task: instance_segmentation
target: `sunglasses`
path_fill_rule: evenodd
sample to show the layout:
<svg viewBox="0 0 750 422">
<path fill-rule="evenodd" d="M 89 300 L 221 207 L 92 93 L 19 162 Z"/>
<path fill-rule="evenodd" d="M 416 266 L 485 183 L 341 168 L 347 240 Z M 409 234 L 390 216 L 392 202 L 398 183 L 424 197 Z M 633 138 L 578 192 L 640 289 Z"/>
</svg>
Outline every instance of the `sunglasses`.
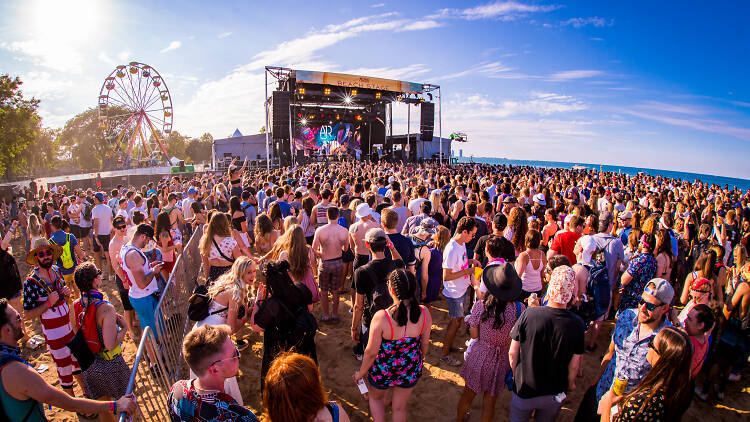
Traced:
<svg viewBox="0 0 750 422">
<path fill-rule="evenodd" d="M 656 336 L 652 336 L 649 340 L 648 344 L 648 348 L 652 349 L 655 353 L 659 354 L 659 352 L 656 348 L 654 343 L 655 337 Z"/>
<path fill-rule="evenodd" d="M 232 356 L 231 357 L 222 359 L 213 362 L 208 366 L 212 366 L 220 362 L 228 360 L 232 360 L 237 359 L 238 361 L 241 356 L 239 349 L 235 346 L 235 350 Z"/>
<path fill-rule="evenodd" d="M 117 230 L 121 230 L 126 229 L 127 226 L 125 225 L 121 225 L 123 226 L 115 226 L 114 228 Z"/>
<path fill-rule="evenodd" d="M 707 294 L 711 292 L 710 291 L 706 291 L 697 289 L 691 289 L 691 292 L 703 294 Z"/>
<path fill-rule="evenodd" d="M 641 299 L 640 304 L 641 306 L 646 307 L 644 308 L 650 312 L 652 312 L 657 308 L 662 306 L 665 304 L 655 304 L 647 302 Z"/>
<path fill-rule="evenodd" d="M 53 256 L 53 251 L 49 249 L 44 249 L 46 250 L 42 250 L 36 253 L 36 256 L 39 258 L 43 258 L 49 256 Z"/>
</svg>

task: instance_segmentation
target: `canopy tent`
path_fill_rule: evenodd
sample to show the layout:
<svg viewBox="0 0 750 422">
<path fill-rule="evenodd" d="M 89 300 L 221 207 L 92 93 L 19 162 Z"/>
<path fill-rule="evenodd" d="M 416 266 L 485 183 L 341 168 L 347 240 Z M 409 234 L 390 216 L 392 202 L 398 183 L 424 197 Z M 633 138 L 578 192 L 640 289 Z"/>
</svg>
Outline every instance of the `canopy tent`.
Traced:
<svg viewBox="0 0 750 422">
<path fill-rule="evenodd" d="M 264 134 L 242 136 L 237 129 L 232 137 L 220 139 L 214 139 L 212 147 L 213 157 L 213 165 L 214 169 L 219 169 L 226 168 L 231 162 L 233 158 L 237 157 L 239 165 L 246 157 L 248 161 L 257 160 L 266 160 L 266 138 Z"/>
</svg>

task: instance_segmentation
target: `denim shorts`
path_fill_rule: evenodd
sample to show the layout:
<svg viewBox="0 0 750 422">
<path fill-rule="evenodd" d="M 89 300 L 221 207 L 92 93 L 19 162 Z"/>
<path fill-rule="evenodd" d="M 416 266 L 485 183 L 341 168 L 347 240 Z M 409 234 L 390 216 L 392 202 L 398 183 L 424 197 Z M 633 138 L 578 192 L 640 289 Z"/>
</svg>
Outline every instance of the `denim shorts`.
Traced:
<svg viewBox="0 0 750 422">
<path fill-rule="evenodd" d="M 468 289 L 461 297 L 455 298 L 445 297 L 446 301 L 448 305 L 449 313 L 449 317 L 454 318 L 463 318 L 465 315 L 465 305 L 467 297 Z"/>
</svg>

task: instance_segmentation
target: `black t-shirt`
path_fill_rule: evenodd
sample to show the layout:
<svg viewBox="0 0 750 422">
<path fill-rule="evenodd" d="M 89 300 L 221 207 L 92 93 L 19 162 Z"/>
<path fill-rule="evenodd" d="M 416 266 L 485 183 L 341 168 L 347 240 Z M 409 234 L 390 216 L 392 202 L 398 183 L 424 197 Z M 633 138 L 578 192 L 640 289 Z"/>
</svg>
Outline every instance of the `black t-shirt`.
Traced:
<svg viewBox="0 0 750 422">
<path fill-rule="evenodd" d="M 480 261 L 483 267 L 487 265 L 489 259 L 486 254 L 486 245 L 489 239 L 497 236 L 489 234 L 479 238 L 475 246 L 474 254 L 474 258 Z M 508 256 L 500 256 L 508 262 L 513 262 L 515 259 L 515 248 L 512 243 L 502 236 L 500 236 L 501 242 L 504 244 L 502 250 L 508 250 Z"/>
<path fill-rule="evenodd" d="M 406 265 L 416 265 L 416 257 L 414 251 L 414 244 L 409 238 L 399 233 L 395 233 L 387 235 L 397 251 Z M 392 258 L 390 250 L 386 248 L 385 254 L 386 258 Z"/>
<path fill-rule="evenodd" d="M 466 243 L 467 250 L 475 250 L 476 246 L 478 242 L 478 239 L 488 234 L 489 232 L 486 222 L 477 218 L 474 218 L 476 222 L 477 226 L 477 231 L 474 237 L 470 241 Z M 468 257 L 471 258 L 473 257 Z"/>
<path fill-rule="evenodd" d="M 373 316 L 369 314 L 370 303 L 371 305 L 373 291 L 376 283 L 383 283 L 387 282 L 387 277 L 395 268 L 405 268 L 403 260 L 393 260 L 387 257 L 382 259 L 375 259 L 356 269 L 354 273 L 354 283 L 357 294 L 364 295 L 364 304 L 363 321 L 365 326 L 369 327 Z"/>
<path fill-rule="evenodd" d="M 510 334 L 511 339 L 521 342 L 518 362 L 514 376 L 516 393 L 519 397 L 527 399 L 547 395 L 555 395 L 568 390 L 568 366 L 574 354 L 583 354 L 585 327 L 581 318 L 567 310 L 543 306 L 527 308 L 513 327 Z"/>
</svg>

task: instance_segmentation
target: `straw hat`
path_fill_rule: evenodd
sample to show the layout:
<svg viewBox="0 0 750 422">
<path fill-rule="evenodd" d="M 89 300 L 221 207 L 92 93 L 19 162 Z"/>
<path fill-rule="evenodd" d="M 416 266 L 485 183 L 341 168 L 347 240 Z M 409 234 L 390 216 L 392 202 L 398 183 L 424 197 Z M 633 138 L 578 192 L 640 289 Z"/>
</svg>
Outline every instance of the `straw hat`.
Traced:
<svg viewBox="0 0 750 422">
<path fill-rule="evenodd" d="M 31 266 L 39 266 L 38 261 L 36 255 L 40 250 L 47 249 L 51 249 L 53 253 L 53 262 L 60 258 L 63 253 L 63 248 L 60 246 L 52 243 L 48 240 L 44 238 L 36 239 L 31 249 L 28 253 L 26 257 L 26 262 Z"/>
</svg>

